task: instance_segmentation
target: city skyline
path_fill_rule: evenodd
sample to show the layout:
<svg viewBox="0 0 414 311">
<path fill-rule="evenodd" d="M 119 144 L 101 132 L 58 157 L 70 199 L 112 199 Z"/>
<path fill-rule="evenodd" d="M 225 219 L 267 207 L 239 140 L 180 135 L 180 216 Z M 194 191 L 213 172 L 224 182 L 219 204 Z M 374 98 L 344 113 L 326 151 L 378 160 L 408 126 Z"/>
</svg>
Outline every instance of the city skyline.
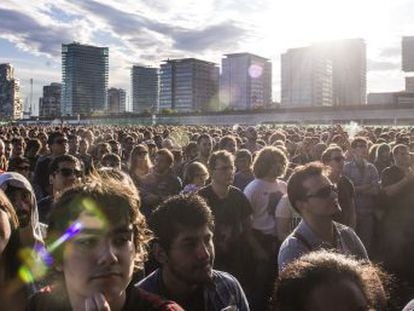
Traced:
<svg viewBox="0 0 414 311">
<path fill-rule="evenodd" d="M 404 89 L 404 75 L 401 70 L 401 36 L 414 35 L 414 1 L 402 0 L 392 1 L 338 1 L 316 0 L 309 3 L 303 0 L 273 2 L 269 0 L 252 3 L 245 1 L 198 1 L 183 0 L 177 3 L 161 0 L 152 1 L 149 5 L 139 1 L 127 1 L 120 6 L 111 1 L 42 1 L 32 2 L 7 0 L 0 3 L 0 63 L 9 62 L 14 66 L 16 77 L 21 81 L 21 96 L 23 100 L 29 96 L 30 78 L 34 78 L 34 94 L 32 103 L 36 105 L 41 94 L 43 85 L 61 81 L 60 45 L 77 41 L 86 44 L 109 47 L 109 86 L 127 89 L 127 96 L 131 98 L 130 68 L 136 63 L 157 66 L 165 59 L 192 57 L 219 63 L 223 54 L 243 52 L 257 54 L 270 59 L 273 66 L 273 100 L 280 101 L 280 55 L 290 48 L 306 46 L 314 42 L 359 37 L 365 39 L 367 46 L 367 92 L 396 91 Z"/>
</svg>

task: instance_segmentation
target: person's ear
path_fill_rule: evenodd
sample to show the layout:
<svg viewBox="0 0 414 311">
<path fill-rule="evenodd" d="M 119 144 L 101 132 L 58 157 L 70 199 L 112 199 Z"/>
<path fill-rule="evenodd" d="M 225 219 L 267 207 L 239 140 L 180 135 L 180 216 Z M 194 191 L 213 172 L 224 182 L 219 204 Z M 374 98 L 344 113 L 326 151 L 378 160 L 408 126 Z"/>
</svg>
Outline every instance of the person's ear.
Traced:
<svg viewBox="0 0 414 311">
<path fill-rule="evenodd" d="M 164 248 L 158 243 L 154 243 L 153 248 L 153 253 L 156 260 L 162 265 L 164 265 L 168 263 L 168 255 Z"/>
</svg>

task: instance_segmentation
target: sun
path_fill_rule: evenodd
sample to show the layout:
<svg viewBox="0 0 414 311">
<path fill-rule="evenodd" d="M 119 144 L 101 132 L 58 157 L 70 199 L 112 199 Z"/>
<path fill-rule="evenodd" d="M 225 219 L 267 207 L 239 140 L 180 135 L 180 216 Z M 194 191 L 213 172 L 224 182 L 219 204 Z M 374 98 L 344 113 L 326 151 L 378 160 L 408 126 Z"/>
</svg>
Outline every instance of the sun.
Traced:
<svg viewBox="0 0 414 311">
<path fill-rule="evenodd" d="M 390 7 L 386 0 L 291 0 L 289 1 L 273 1 L 269 10 L 257 17 L 258 26 L 257 30 L 268 48 L 274 48 L 279 46 L 294 47 L 302 46 L 317 42 L 323 41 L 357 37 L 369 40 L 377 40 L 387 32 L 390 21 L 389 11 Z"/>
</svg>

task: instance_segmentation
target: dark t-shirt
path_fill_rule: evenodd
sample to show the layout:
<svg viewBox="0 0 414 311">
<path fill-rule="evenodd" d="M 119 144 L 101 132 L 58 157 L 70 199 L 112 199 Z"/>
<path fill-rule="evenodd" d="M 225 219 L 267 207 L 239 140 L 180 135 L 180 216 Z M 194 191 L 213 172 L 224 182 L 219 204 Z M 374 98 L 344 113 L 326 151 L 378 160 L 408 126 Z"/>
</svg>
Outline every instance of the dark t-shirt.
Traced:
<svg viewBox="0 0 414 311">
<path fill-rule="evenodd" d="M 414 261 L 414 214 L 413 210 L 414 204 L 414 182 L 410 181 L 398 193 L 392 196 L 387 196 L 383 193 L 385 207 L 384 216 L 382 220 L 382 242 L 385 267 L 395 273 L 398 278 L 408 281 L 411 286 L 414 286 L 414 271 L 412 264 Z M 384 169 L 381 178 L 381 186 L 383 187 L 395 184 L 404 178 L 404 172 L 396 166 L 392 166 Z"/>
<path fill-rule="evenodd" d="M 126 290 L 126 300 L 122 310 L 123 311 L 184 311 L 181 307 L 172 301 L 166 300 L 159 296 L 151 293 L 149 293 L 142 289 L 131 286 Z M 61 311 L 68 311 L 72 310 L 66 291 L 61 292 L 52 287 L 47 287 L 33 296 L 32 296 L 26 309 L 28 311 L 35 311 L 37 310 L 42 311 L 46 310 Z"/>
<path fill-rule="evenodd" d="M 353 213 L 355 215 L 355 211 L 350 210 L 353 208 L 355 209 L 355 205 L 352 205 L 355 199 L 355 192 L 354 187 L 352 182 L 349 178 L 345 176 L 341 176 L 339 180 L 337 185 L 338 191 L 338 200 L 342 211 L 338 213 L 334 216 L 334 221 L 338 222 L 347 226 L 351 226 L 351 217 Z"/>
<path fill-rule="evenodd" d="M 198 194 L 205 198 L 213 213 L 215 221 L 214 240 L 216 252 L 216 260 L 215 268 L 237 275 L 239 271 L 236 271 L 241 267 L 237 267 L 239 260 L 240 262 L 243 246 L 246 246 L 243 224 L 252 213 L 250 203 L 243 193 L 237 187 L 230 186 L 228 196 L 222 199 L 217 196 L 211 185 L 211 184 L 199 190 Z"/>
</svg>

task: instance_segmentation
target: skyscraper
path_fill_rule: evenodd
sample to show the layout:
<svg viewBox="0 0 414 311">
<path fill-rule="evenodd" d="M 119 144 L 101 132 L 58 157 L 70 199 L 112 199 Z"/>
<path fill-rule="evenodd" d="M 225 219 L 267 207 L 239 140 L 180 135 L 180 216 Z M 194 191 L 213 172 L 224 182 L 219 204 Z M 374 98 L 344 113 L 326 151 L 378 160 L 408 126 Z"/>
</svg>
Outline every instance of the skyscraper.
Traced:
<svg viewBox="0 0 414 311">
<path fill-rule="evenodd" d="M 362 105 L 366 104 L 366 47 L 365 42 L 361 39 L 349 39 L 335 41 L 316 43 L 308 47 L 290 50 L 282 56 L 282 104 L 297 106 L 321 106 L 332 105 L 336 106 L 355 105 Z"/>
<path fill-rule="evenodd" d="M 366 54 L 366 45 L 363 39 L 357 38 L 353 39 L 349 39 L 333 41 L 320 44 L 322 49 L 324 48 L 332 62 L 333 84 L 333 106 L 358 105 L 362 105 L 366 104 L 366 77 L 367 73 Z"/>
<path fill-rule="evenodd" d="M 266 107 L 272 103 L 272 64 L 268 59 L 249 53 L 236 53 L 234 54 L 225 54 L 226 58 L 222 58 L 222 72 L 220 80 L 220 102 L 224 109 L 227 107 L 238 109 L 250 109 L 258 107 Z"/>
<path fill-rule="evenodd" d="M 325 106 L 332 106 L 332 62 L 320 51 L 315 47 L 303 47 L 289 50 L 281 56 L 281 104 L 290 107 Z"/>
<path fill-rule="evenodd" d="M 97 111 L 103 111 L 107 109 L 108 64 L 108 48 L 84 45 L 75 42 L 70 44 L 62 44 L 62 105 L 61 111 L 62 115 L 88 114 Z"/>
<path fill-rule="evenodd" d="M 108 112 L 113 113 L 121 113 L 126 111 L 126 92 L 124 89 L 120 88 L 109 88 L 108 91 Z"/>
<path fill-rule="evenodd" d="M 158 107 L 159 97 L 159 69 L 150 67 L 142 66 L 133 66 L 131 71 L 132 89 L 132 94 L 133 112 L 142 112 L 146 111 L 151 112 L 156 111 Z"/>
<path fill-rule="evenodd" d="M 212 111 L 218 109 L 219 68 L 217 64 L 193 58 L 168 60 L 161 64 L 160 73 L 160 100 L 159 109 L 173 109 L 180 112 L 189 111 Z"/>
<path fill-rule="evenodd" d="M 14 78 L 14 69 L 11 64 L 5 63 L 7 64 L 0 64 L 0 119 L 11 119 L 13 120 L 22 118 L 22 104 L 21 100 L 19 96 L 20 89 L 20 85 L 19 80 Z"/>
<path fill-rule="evenodd" d="M 407 37 L 402 37 L 402 70 L 405 72 L 414 72 L 414 36 L 405 36 Z"/>
<path fill-rule="evenodd" d="M 49 85 L 43 87 L 43 97 L 39 101 L 39 117 L 59 117 L 61 109 L 61 93 L 62 85 L 59 83 L 52 83 Z"/>
</svg>

